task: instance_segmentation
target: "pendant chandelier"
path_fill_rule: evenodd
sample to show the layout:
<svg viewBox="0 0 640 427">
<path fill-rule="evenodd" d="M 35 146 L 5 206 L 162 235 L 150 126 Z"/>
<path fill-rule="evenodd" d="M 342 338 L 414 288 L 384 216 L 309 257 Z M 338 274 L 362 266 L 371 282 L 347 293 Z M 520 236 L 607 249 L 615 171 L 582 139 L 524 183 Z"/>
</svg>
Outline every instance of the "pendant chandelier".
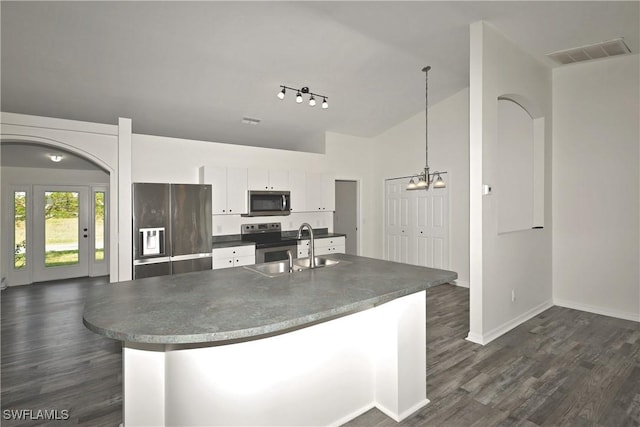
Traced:
<svg viewBox="0 0 640 427">
<path fill-rule="evenodd" d="M 431 184 L 435 188 L 445 188 L 446 184 L 440 175 L 448 173 L 435 171 L 431 174 L 428 162 L 428 72 L 431 68 L 429 65 L 421 70 L 425 73 L 425 166 L 424 170 L 410 177 L 410 181 L 406 188 L 408 190 L 428 190 Z"/>
</svg>

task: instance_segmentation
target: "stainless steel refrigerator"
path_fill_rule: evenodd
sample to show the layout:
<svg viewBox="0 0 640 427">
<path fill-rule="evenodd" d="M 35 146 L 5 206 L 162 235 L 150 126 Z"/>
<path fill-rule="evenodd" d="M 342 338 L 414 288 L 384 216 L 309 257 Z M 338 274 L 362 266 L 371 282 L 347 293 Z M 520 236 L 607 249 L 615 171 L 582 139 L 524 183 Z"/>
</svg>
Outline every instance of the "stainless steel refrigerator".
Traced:
<svg viewBox="0 0 640 427">
<path fill-rule="evenodd" d="M 133 275 L 135 279 L 212 269 L 212 189 L 211 185 L 146 183 L 133 183 Z"/>
</svg>

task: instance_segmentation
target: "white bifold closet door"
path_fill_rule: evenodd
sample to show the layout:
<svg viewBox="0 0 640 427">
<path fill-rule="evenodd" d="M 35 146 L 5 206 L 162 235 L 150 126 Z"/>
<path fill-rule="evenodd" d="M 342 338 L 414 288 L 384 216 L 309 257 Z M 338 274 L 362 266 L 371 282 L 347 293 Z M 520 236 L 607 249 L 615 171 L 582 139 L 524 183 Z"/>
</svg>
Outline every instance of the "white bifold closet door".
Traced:
<svg viewBox="0 0 640 427">
<path fill-rule="evenodd" d="M 385 230 L 384 255 L 387 260 L 418 265 L 435 268 L 449 269 L 448 219 L 448 188 L 437 189 L 406 191 L 407 179 L 391 179 L 386 181 L 385 187 Z"/>
</svg>

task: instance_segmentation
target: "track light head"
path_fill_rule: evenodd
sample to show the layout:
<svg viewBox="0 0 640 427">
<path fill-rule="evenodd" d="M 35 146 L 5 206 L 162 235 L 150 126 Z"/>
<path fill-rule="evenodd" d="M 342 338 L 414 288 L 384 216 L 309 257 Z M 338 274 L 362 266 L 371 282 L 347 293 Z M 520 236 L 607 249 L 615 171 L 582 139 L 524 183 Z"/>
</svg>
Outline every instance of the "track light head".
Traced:
<svg viewBox="0 0 640 427">
<path fill-rule="evenodd" d="M 286 90 L 283 86 L 282 89 L 277 95 L 278 98 L 282 100 L 285 96 Z"/>
<path fill-rule="evenodd" d="M 296 102 L 298 103 L 302 103 L 303 99 L 301 94 L 300 91 L 298 91 L 296 97 Z"/>
<path fill-rule="evenodd" d="M 313 96 L 312 94 L 309 100 L 309 106 L 313 107 L 314 106 L 316 105 L 316 101 L 314 97 Z"/>
<path fill-rule="evenodd" d="M 326 109 L 328 108 L 328 104 L 327 99 L 328 98 L 324 97 L 323 96 L 322 109 Z"/>
</svg>

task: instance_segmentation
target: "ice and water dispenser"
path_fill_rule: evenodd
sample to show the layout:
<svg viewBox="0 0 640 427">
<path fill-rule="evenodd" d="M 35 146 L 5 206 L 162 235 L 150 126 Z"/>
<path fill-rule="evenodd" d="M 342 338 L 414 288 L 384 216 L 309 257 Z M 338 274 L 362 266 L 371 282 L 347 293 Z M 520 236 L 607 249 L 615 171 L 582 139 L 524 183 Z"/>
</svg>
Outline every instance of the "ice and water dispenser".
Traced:
<svg viewBox="0 0 640 427">
<path fill-rule="evenodd" d="M 141 238 L 141 256 L 164 255 L 165 253 L 165 229 L 163 226 L 158 228 L 140 228 L 139 231 Z"/>
</svg>

